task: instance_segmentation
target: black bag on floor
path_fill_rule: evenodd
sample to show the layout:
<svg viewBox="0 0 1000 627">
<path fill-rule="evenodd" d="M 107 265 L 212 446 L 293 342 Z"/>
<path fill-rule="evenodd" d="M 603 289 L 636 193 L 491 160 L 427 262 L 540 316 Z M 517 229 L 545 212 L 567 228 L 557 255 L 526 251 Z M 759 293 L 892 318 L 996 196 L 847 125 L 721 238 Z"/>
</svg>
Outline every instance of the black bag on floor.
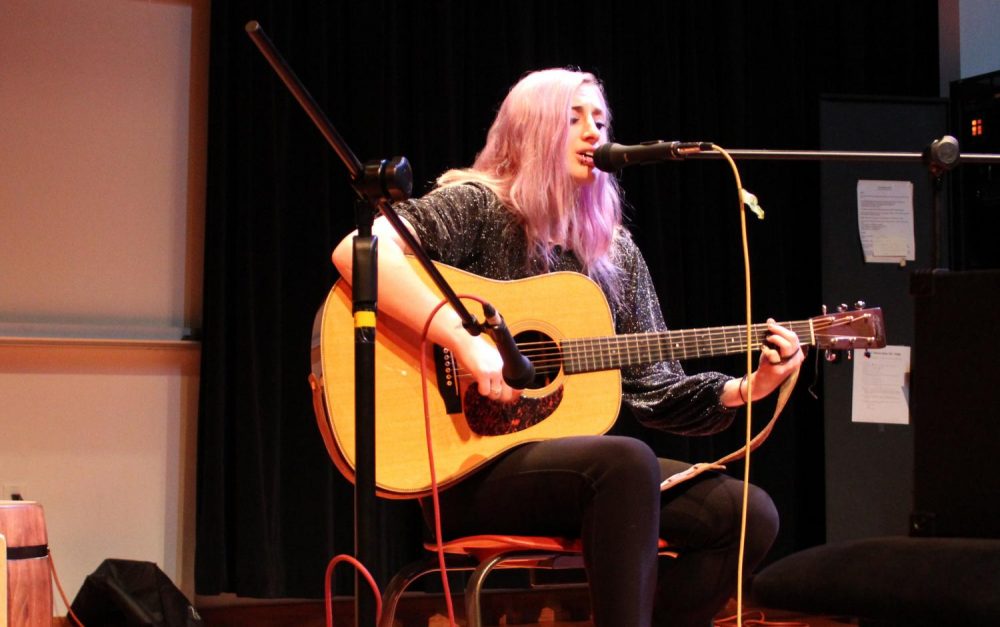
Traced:
<svg viewBox="0 0 1000 627">
<path fill-rule="evenodd" d="M 193 606 L 162 571 L 154 563 L 117 559 L 107 559 L 87 578 L 70 606 L 85 627 L 203 627 L 204 623 Z"/>
</svg>

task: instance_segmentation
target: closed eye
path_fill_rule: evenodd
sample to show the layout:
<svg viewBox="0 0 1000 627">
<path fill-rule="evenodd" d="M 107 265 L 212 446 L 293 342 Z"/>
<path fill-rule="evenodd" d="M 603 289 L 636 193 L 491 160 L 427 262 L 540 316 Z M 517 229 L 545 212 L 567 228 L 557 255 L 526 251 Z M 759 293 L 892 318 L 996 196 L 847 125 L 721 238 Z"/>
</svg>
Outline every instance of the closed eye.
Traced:
<svg viewBox="0 0 1000 627">
<path fill-rule="evenodd" d="M 595 120 L 594 125 L 597 130 L 602 131 L 606 128 L 607 124 L 603 121 Z M 571 116 L 569 122 L 570 120 L 570 125 L 574 125 L 580 122 L 582 118 L 575 116 Z"/>
</svg>

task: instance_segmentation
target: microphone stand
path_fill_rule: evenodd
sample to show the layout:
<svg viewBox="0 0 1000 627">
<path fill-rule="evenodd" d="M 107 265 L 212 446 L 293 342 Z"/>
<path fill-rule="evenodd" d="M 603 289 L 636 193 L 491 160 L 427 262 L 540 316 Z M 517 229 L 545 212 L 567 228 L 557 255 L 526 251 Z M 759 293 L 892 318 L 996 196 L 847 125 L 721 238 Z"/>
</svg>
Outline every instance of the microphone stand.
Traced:
<svg viewBox="0 0 1000 627">
<path fill-rule="evenodd" d="M 977 163 L 1000 164 L 1000 154 L 968 154 L 960 155 L 958 143 L 955 138 L 946 135 L 928 145 L 922 153 L 866 151 L 815 151 L 736 149 L 726 149 L 734 159 L 763 160 L 894 162 L 911 163 L 921 163 L 928 167 L 932 189 L 932 254 L 931 269 L 939 268 L 940 228 L 941 219 L 940 200 L 943 174 L 957 166 L 960 161 L 967 163 Z M 714 151 L 700 151 L 684 154 L 684 159 L 705 159 L 722 158 L 722 155 Z"/>
<path fill-rule="evenodd" d="M 249 21 L 245 27 L 247 33 L 347 168 L 352 186 L 356 193 L 355 212 L 358 233 L 353 242 L 352 306 L 355 323 L 355 447 L 355 557 L 373 572 L 373 565 L 379 563 L 379 541 L 375 479 L 375 351 L 377 296 L 377 238 L 372 235 L 372 223 L 377 213 L 381 213 L 405 242 L 459 316 L 469 334 L 478 335 L 484 328 L 467 309 L 393 209 L 390 201 L 406 200 L 412 190 L 412 173 L 405 157 L 372 161 L 362 165 L 256 21 Z M 360 572 L 355 576 L 355 625 L 374 626 L 376 622 L 376 605 L 369 595 L 361 595 L 362 583 Z"/>
<path fill-rule="evenodd" d="M 828 160 L 851 161 L 885 161 L 927 163 L 926 151 L 922 153 L 865 151 L 816 151 L 737 149 L 726 149 L 732 157 L 753 160 L 790 160 L 811 161 Z M 1000 154 L 963 154 L 960 158 L 964 163 L 989 163 L 1000 164 Z M 700 159 L 723 158 L 720 154 L 713 151 L 707 152 L 703 151 L 685 155 L 685 159 Z M 942 164 L 950 168 L 957 164 L 959 157 L 956 151 L 951 163 Z"/>
</svg>

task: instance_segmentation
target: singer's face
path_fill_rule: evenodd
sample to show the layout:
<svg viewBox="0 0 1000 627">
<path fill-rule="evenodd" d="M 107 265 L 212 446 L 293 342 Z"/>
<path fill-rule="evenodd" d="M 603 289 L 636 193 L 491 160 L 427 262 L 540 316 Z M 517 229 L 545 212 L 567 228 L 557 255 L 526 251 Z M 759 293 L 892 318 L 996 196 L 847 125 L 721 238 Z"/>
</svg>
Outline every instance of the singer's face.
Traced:
<svg viewBox="0 0 1000 627">
<path fill-rule="evenodd" d="M 571 178 L 579 185 L 591 183 L 595 180 L 593 154 L 595 147 L 604 137 L 605 118 L 604 103 L 600 90 L 594 84 L 582 84 L 572 100 L 569 116 L 570 129 L 567 145 L 568 172 Z"/>
</svg>

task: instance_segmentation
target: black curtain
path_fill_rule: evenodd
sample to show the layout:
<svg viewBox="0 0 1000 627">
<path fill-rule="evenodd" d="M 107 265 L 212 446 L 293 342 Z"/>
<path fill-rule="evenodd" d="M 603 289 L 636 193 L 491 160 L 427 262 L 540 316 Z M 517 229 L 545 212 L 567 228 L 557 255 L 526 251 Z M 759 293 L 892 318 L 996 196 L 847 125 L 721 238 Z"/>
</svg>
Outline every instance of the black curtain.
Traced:
<svg viewBox="0 0 1000 627">
<path fill-rule="evenodd" d="M 728 148 L 817 149 L 820 93 L 934 96 L 938 87 L 936 0 L 902 0 L 821 2 L 742 0 L 660 2 L 391 2 L 216 0 L 212 1 L 209 158 L 202 379 L 199 429 L 196 588 L 201 595 L 228 592 L 255 597 L 319 597 L 326 561 L 353 548 L 352 490 L 329 461 L 314 422 L 307 382 L 313 317 L 336 278 L 328 254 L 355 223 L 345 169 L 247 37 L 244 23 L 257 19 L 361 160 L 406 155 L 415 168 L 415 194 L 423 193 L 441 170 L 470 163 L 507 88 L 529 69 L 576 65 L 603 78 L 615 117 L 616 140 L 627 144 L 649 139 L 709 140 Z M 668 322 L 675 329 L 743 321 L 743 287 L 735 193 L 729 169 L 714 159 L 641 168 L 624 172 L 628 219 L 652 269 Z M 760 197 L 768 218 L 750 223 L 755 318 L 802 319 L 819 313 L 818 165 L 813 163 L 741 162 L 744 185 Z M 772 558 L 824 541 L 822 406 L 805 392 L 815 372 L 810 359 L 786 416 L 753 461 L 753 479 L 772 494 L 782 513 L 782 532 Z M 413 502 L 383 503 L 385 557 L 373 567 L 382 580 L 418 552 L 422 528 Z M 625 415 L 617 429 L 643 437 L 664 454 L 702 461 L 740 445 L 741 428 L 712 438 L 689 440 L 642 431 Z M 688 368 L 740 372 L 741 357 L 689 363 Z M 347 571 L 337 577 L 337 591 L 350 592 L 354 576 Z"/>
</svg>

